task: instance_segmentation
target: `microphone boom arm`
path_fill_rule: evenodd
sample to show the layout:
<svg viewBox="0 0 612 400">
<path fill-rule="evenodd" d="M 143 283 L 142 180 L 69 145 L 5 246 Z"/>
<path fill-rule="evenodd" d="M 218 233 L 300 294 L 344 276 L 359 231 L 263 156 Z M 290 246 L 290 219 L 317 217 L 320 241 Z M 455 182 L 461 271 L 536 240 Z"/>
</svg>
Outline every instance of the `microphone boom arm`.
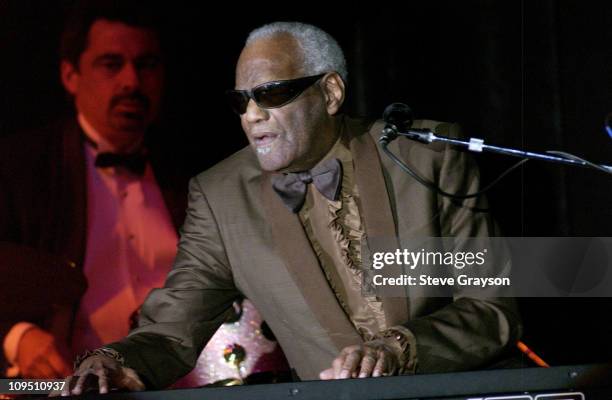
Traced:
<svg viewBox="0 0 612 400">
<path fill-rule="evenodd" d="M 458 146 L 473 152 L 489 152 L 527 159 L 533 159 L 569 165 L 594 168 L 607 173 L 612 174 L 612 166 L 601 164 L 595 164 L 567 153 L 552 151 L 545 153 L 532 152 L 506 147 L 487 145 L 482 139 L 472 138 L 464 140 L 435 135 L 430 129 L 415 129 L 411 128 L 400 132 L 393 124 L 387 124 L 382 132 L 383 134 L 379 140 L 382 144 L 386 144 L 398 136 L 402 136 L 422 143 L 429 144 L 436 142 L 442 142 Z"/>
</svg>

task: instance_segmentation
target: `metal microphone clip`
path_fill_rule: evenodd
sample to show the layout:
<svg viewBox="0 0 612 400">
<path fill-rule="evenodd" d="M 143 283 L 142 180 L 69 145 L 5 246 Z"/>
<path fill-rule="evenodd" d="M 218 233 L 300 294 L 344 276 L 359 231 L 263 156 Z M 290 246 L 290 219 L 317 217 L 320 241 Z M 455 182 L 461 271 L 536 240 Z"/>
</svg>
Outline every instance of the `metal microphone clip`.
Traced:
<svg viewBox="0 0 612 400">
<path fill-rule="evenodd" d="M 379 139 L 379 143 L 384 146 L 388 145 L 390 142 L 396 139 L 398 135 L 398 131 L 397 127 L 393 124 L 389 123 L 387 123 L 385 127 L 383 129 L 381 133 L 381 135 Z"/>
</svg>

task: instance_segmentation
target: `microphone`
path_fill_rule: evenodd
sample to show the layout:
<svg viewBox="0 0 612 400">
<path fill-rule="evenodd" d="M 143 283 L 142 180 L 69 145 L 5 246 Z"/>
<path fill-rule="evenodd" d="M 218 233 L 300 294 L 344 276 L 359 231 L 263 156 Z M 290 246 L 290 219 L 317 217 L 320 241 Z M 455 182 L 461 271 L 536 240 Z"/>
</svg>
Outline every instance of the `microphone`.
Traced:
<svg viewBox="0 0 612 400">
<path fill-rule="evenodd" d="M 605 129 L 609 136 L 612 138 L 612 112 L 606 116 L 604 127 L 605 125 Z"/>
<path fill-rule="evenodd" d="M 413 113 L 409 106 L 405 104 L 401 103 L 393 103 L 385 108 L 383 115 L 383 120 L 388 124 L 394 125 L 399 131 L 403 131 L 408 129 L 412 126 L 413 120 Z"/>
<path fill-rule="evenodd" d="M 393 103 L 386 107 L 383 113 L 383 119 L 386 123 L 386 125 L 379 140 L 381 144 L 386 145 L 397 137 L 399 132 L 406 131 L 412 126 L 413 120 L 413 113 L 408 105 L 401 103 Z"/>
</svg>

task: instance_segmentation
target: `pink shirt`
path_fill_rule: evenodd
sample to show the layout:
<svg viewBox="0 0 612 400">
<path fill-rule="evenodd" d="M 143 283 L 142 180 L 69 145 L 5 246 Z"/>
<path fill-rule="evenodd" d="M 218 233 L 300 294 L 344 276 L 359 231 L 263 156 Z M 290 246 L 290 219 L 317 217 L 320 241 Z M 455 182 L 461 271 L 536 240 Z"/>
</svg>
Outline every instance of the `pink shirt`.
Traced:
<svg viewBox="0 0 612 400">
<path fill-rule="evenodd" d="M 72 350 L 76 354 L 122 338 L 129 332 L 130 316 L 142 303 L 151 289 L 162 286 L 175 256 L 178 237 L 149 163 L 141 177 L 121 167 L 96 168 L 94 164 L 97 152 L 113 150 L 79 114 L 79 122 L 86 135 L 97 145 L 98 149 L 89 144 L 85 144 L 87 187 L 87 241 L 84 265 L 84 273 L 88 282 L 88 288 L 80 303 L 73 330 Z"/>
</svg>

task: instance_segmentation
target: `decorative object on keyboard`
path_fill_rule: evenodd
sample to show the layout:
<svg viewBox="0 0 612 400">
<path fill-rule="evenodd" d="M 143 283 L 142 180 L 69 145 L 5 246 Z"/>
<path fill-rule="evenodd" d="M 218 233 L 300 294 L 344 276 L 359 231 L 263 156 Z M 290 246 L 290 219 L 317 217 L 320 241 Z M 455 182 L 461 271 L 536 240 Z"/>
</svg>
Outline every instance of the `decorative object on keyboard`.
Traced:
<svg viewBox="0 0 612 400">
<path fill-rule="evenodd" d="M 287 381 L 289 366 L 280 348 L 274 338 L 266 336 L 266 329 L 262 327 L 263 319 L 249 300 L 245 299 L 241 302 L 235 302 L 234 307 L 235 313 L 234 317 L 220 327 L 199 357 L 196 367 L 191 373 L 177 382 L 172 388 L 181 388 L 210 386 L 232 386 L 267 379 L 266 383 L 282 381 Z"/>
<path fill-rule="evenodd" d="M 237 371 L 239 381 L 242 383 L 243 379 L 241 369 L 241 365 L 246 357 L 246 351 L 243 346 L 236 343 L 227 346 L 223 351 L 223 355 L 226 362 L 236 368 L 236 373 Z"/>
</svg>

